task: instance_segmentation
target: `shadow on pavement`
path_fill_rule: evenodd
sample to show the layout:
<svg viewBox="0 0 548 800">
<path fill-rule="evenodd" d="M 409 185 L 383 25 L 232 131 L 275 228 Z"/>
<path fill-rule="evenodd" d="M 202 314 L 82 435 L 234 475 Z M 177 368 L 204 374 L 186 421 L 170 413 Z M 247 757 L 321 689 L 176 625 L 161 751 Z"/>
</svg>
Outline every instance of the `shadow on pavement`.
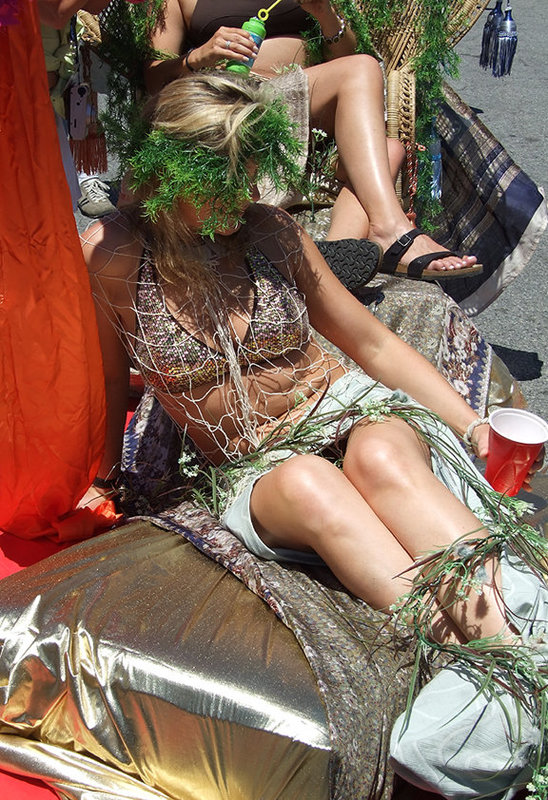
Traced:
<svg viewBox="0 0 548 800">
<path fill-rule="evenodd" d="M 514 378 L 520 381 L 525 381 L 540 378 L 542 373 L 543 361 L 539 358 L 538 353 L 512 349 L 503 346 L 492 344 L 493 351 L 498 355 L 508 368 Z"/>
</svg>

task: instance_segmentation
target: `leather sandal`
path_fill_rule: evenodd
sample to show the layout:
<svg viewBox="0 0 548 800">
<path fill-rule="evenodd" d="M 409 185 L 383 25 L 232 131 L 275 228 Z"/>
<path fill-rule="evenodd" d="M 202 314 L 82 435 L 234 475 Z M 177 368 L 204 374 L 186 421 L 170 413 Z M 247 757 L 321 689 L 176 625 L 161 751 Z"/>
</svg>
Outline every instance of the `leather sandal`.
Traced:
<svg viewBox="0 0 548 800">
<path fill-rule="evenodd" d="M 314 242 L 318 248 L 334 274 L 349 291 L 354 292 L 368 283 L 377 273 L 381 265 L 383 257 L 381 245 L 366 239 L 350 239 L 345 239 L 329 241 L 325 240 Z"/>
<path fill-rule="evenodd" d="M 405 265 L 400 262 L 401 257 L 408 251 L 418 236 L 427 234 L 419 228 L 414 228 L 400 237 L 385 251 L 380 272 L 390 275 L 409 278 L 415 280 L 423 280 L 430 281 L 461 278 L 481 274 L 483 270 L 483 265 L 479 264 L 452 270 L 426 270 L 433 261 L 450 256 L 462 258 L 462 254 L 448 250 L 439 251 L 422 255 L 415 258 L 409 264 Z"/>
</svg>

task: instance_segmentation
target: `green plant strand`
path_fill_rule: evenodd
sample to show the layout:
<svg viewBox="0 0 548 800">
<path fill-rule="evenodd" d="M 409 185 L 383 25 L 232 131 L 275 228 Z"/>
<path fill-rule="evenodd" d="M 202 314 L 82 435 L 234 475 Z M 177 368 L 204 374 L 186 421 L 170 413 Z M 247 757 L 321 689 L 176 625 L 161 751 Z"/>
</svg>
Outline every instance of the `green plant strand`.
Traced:
<svg viewBox="0 0 548 800">
<path fill-rule="evenodd" d="M 417 207 L 423 227 L 432 228 L 432 222 L 441 209 L 440 203 L 432 198 L 431 188 L 432 174 L 432 164 L 428 149 L 428 145 L 440 104 L 443 100 L 443 76 L 455 77 L 457 73 L 458 57 L 451 44 L 451 28 L 449 22 L 449 3 L 445 0 L 414 0 L 421 8 L 416 20 L 416 35 L 418 39 L 418 54 L 409 65 L 415 70 L 416 84 L 416 120 L 415 131 L 416 141 L 427 149 L 418 152 L 419 165 L 417 191 Z M 337 12 L 351 27 L 357 39 L 357 52 L 375 54 L 375 34 L 390 27 L 407 5 L 403 0 L 332 0 Z M 315 58 L 321 57 L 321 51 L 316 48 L 313 53 Z"/>
<path fill-rule="evenodd" d="M 257 109 L 242 126 L 239 132 L 242 158 L 232 169 L 228 155 L 192 141 L 182 141 L 169 136 L 162 130 L 151 130 L 129 159 L 132 175 L 132 189 L 146 185 L 151 186 L 151 196 L 143 203 L 147 217 L 155 220 L 160 211 L 169 211 L 177 200 L 186 200 L 199 208 L 208 206 L 209 214 L 200 231 L 202 235 L 213 237 L 216 230 L 232 225 L 237 221 L 242 222 L 242 210 L 252 198 L 253 185 L 267 176 L 279 190 L 303 185 L 297 160 L 302 151 L 302 145 L 294 134 L 295 124 L 291 122 L 280 98 L 269 98 L 263 109 Z M 247 171 L 247 165 L 251 159 L 257 168 L 252 182 Z"/>
</svg>

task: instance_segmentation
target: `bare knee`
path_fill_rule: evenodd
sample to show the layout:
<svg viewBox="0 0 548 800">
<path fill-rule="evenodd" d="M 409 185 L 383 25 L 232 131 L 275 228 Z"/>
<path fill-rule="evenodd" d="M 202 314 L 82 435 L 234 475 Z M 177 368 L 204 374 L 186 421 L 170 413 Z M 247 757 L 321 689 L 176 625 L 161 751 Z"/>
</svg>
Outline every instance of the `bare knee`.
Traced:
<svg viewBox="0 0 548 800">
<path fill-rule="evenodd" d="M 370 432 L 367 437 L 362 437 L 357 445 L 348 448 L 343 467 L 344 474 L 354 484 L 359 483 L 362 494 L 367 497 L 369 491 L 376 491 L 396 488 L 402 490 L 407 487 L 412 488 L 416 475 L 417 459 L 409 457 L 405 443 L 396 437 L 386 437 L 380 432 Z"/>
<path fill-rule="evenodd" d="M 360 87 L 360 91 L 367 87 L 371 88 L 384 90 L 384 79 L 382 71 L 378 62 L 373 56 L 362 54 L 356 54 L 343 59 L 348 62 L 346 66 L 347 72 L 347 78 Z"/>
<path fill-rule="evenodd" d="M 323 70 L 333 78 L 339 90 L 351 89 L 360 93 L 372 89 L 384 88 L 384 78 L 379 64 L 374 57 L 363 54 L 355 54 L 338 58 L 320 65 Z"/>
<path fill-rule="evenodd" d="M 290 459 L 271 473 L 274 483 L 272 488 L 276 493 L 277 498 L 289 508 L 297 509 L 304 518 L 324 513 L 323 507 L 330 504 L 326 501 L 330 484 L 332 483 L 334 466 L 321 457 L 310 454 L 303 454 Z"/>
<path fill-rule="evenodd" d="M 331 530 L 337 530 L 337 523 L 340 512 L 340 503 L 337 499 L 337 490 L 335 486 L 338 480 L 347 481 L 338 469 L 321 457 L 310 455 L 301 455 L 290 459 L 266 475 L 256 484 L 251 497 L 251 511 L 254 528 L 269 547 L 286 547 L 305 550 L 317 550 L 319 540 Z"/>
</svg>

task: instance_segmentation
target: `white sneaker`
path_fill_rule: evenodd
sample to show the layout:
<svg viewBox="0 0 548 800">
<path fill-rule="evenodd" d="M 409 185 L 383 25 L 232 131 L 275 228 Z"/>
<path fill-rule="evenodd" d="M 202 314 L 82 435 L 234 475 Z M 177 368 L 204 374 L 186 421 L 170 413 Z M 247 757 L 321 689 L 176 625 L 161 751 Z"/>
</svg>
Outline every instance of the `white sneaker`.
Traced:
<svg viewBox="0 0 548 800">
<path fill-rule="evenodd" d="M 116 208 L 111 201 L 110 196 L 110 186 L 97 178 L 92 177 L 81 181 L 80 186 L 82 194 L 78 202 L 78 206 L 81 213 L 88 217 L 97 218 L 104 216 L 115 211 Z"/>
</svg>

